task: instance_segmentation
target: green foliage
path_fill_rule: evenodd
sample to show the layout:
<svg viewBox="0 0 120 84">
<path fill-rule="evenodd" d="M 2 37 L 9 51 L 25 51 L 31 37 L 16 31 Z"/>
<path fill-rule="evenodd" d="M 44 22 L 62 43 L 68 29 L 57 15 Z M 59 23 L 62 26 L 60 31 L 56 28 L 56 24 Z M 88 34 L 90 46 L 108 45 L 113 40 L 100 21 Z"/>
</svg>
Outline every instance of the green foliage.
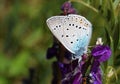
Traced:
<svg viewBox="0 0 120 84">
<path fill-rule="evenodd" d="M 44 0 L 4 0 L 0 1 L 0 12 L 1 10 L 0 17 L 0 84 L 13 84 L 13 83 L 16 79 L 28 77 L 29 69 L 30 68 L 34 68 L 38 69 L 39 73 L 38 75 L 39 83 L 40 84 L 50 84 L 52 77 L 51 62 L 52 64 L 53 60 L 48 61 L 45 57 L 46 52 L 47 48 L 51 46 L 52 42 L 52 35 L 46 25 L 46 20 L 47 18 L 55 15 L 59 15 L 61 13 L 60 9 L 61 5 L 67 0 L 54 0 L 50 1 Z M 73 4 L 73 6 L 77 9 L 78 13 L 78 14 L 82 15 L 88 19 L 89 20 L 90 20 L 93 26 L 93 32 L 91 41 L 90 45 L 94 45 L 96 41 L 96 38 L 101 37 L 103 38 L 104 44 L 106 44 L 110 46 L 112 50 L 112 55 L 109 61 L 105 62 L 102 66 L 103 73 L 104 75 L 103 80 L 104 84 L 119 84 L 120 80 L 119 81 L 120 75 L 120 69 L 119 65 L 120 61 L 120 30 L 120 0 L 70 0 Z M 109 77 L 107 76 L 108 72 L 112 69 L 114 73 Z"/>
<path fill-rule="evenodd" d="M 23 75 L 27 73 L 28 64 L 28 60 L 30 55 L 28 52 L 24 51 L 19 53 L 18 54 L 15 58 L 14 57 L 11 61 L 10 68 L 9 67 L 9 72 L 10 76 L 16 76 L 14 77 L 21 75 Z"/>
</svg>

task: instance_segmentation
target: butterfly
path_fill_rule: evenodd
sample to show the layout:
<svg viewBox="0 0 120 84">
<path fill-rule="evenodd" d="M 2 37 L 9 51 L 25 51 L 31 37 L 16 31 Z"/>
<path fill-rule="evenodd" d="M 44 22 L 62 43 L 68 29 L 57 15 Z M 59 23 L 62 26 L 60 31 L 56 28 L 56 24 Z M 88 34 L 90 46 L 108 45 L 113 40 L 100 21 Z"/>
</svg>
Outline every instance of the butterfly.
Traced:
<svg viewBox="0 0 120 84">
<path fill-rule="evenodd" d="M 89 44 L 92 32 L 92 25 L 85 17 L 75 14 L 68 14 L 70 15 L 60 16 L 53 16 L 47 19 L 46 22 L 49 28 L 52 33 L 60 42 L 67 50 L 73 54 L 73 59 L 78 59 L 85 53 L 86 53 L 88 45 Z"/>
</svg>

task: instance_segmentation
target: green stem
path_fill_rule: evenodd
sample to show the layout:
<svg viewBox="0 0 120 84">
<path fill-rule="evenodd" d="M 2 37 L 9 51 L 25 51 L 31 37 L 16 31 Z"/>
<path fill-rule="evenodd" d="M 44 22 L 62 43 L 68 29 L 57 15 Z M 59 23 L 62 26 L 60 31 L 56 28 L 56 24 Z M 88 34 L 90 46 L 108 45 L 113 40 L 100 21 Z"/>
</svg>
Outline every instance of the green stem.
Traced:
<svg viewBox="0 0 120 84">
<path fill-rule="evenodd" d="M 91 6 L 88 4 L 81 0 L 70 0 L 68 1 L 74 2 L 78 2 L 87 7 L 93 10 L 94 12 L 98 13 L 99 11 L 95 8 L 92 6 Z"/>
</svg>

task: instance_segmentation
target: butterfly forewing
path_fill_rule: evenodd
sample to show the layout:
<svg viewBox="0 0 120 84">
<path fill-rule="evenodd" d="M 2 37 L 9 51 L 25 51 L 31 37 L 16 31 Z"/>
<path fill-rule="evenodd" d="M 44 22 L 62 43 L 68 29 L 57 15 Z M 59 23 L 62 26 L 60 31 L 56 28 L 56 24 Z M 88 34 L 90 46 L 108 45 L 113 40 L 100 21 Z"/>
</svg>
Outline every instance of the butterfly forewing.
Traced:
<svg viewBox="0 0 120 84">
<path fill-rule="evenodd" d="M 64 16 L 54 16 L 48 19 L 47 20 L 47 24 L 49 28 L 55 37 L 60 41 L 63 39 L 61 38 L 63 35 L 64 23 L 63 25 Z"/>
</svg>

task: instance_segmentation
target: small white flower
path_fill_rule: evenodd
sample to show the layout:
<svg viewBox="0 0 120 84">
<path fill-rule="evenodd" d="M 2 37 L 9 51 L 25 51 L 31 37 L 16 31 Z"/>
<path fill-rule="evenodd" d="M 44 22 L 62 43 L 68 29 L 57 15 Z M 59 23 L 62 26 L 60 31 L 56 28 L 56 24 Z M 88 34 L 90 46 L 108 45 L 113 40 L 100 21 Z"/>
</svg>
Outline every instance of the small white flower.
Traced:
<svg viewBox="0 0 120 84">
<path fill-rule="evenodd" d="M 97 37 L 96 45 L 103 45 L 102 38 L 100 36 L 98 39 Z"/>
</svg>

